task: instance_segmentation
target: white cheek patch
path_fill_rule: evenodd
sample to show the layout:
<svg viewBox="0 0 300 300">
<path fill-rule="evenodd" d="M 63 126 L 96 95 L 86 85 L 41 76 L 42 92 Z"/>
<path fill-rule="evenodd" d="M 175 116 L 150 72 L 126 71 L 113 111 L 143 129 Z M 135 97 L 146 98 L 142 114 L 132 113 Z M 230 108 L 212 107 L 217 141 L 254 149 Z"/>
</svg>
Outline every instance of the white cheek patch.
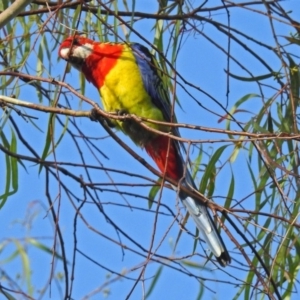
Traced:
<svg viewBox="0 0 300 300">
<path fill-rule="evenodd" d="M 70 51 L 70 48 L 64 48 L 60 50 L 60 56 L 67 61 L 75 68 L 80 71 L 82 71 L 82 67 L 84 64 L 86 59 L 92 54 L 94 46 L 91 44 L 86 44 L 79 46 L 75 45 Z"/>
<path fill-rule="evenodd" d="M 64 48 L 60 50 L 60 54 L 62 58 L 68 60 L 69 56 L 76 58 L 78 58 L 84 60 L 90 55 L 92 54 L 93 49 L 93 45 L 89 44 L 85 44 L 81 46 L 75 46 L 72 48 L 72 52 L 70 54 L 70 48 Z"/>
<path fill-rule="evenodd" d="M 64 59 L 68 59 L 69 54 L 70 50 L 69 48 L 64 48 L 60 50 L 60 56 Z"/>
<path fill-rule="evenodd" d="M 75 47 L 72 54 L 73 57 L 77 57 L 82 59 L 85 60 L 88 56 L 92 54 L 93 49 L 93 45 L 86 43 L 88 44 L 83 44 L 85 45 Z"/>
</svg>

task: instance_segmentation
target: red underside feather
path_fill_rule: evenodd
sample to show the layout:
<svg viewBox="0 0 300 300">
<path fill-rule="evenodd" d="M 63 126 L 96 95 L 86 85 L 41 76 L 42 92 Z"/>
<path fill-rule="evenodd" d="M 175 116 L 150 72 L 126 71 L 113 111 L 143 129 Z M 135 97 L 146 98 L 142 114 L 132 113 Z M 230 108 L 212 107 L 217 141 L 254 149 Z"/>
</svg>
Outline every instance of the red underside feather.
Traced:
<svg viewBox="0 0 300 300">
<path fill-rule="evenodd" d="M 167 174 L 165 175 L 177 181 L 181 179 L 183 175 L 183 172 L 180 159 L 173 141 L 168 138 L 169 137 L 163 136 L 157 136 L 156 138 L 151 140 L 150 142 L 145 145 L 146 152 L 150 155 L 157 165 L 161 172 Z M 167 162 L 167 168 L 166 165 L 166 160 Z M 170 143 L 170 146 L 167 145 Z"/>
</svg>

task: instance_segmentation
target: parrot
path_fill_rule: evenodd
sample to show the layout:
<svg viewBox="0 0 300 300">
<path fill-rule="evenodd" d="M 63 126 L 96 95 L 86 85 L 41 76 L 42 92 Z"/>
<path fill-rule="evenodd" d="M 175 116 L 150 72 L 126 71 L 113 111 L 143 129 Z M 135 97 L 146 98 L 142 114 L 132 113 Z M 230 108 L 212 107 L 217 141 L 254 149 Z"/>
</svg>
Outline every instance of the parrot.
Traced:
<svg viewBox="0 0 300 300">
<path fill-rule="evenodd" d="M 93 84 L 99 92 L 103 107 L 106 112 L 114 112 L 133 115 L 150 120 L 171 123 L 176 122 L 167 88 L 163 78 L 163 74 L 154 55 L 144 45 L 137 43 L 128 43 L 98 42 L 81 35 L 76 34 L 65 39 L 61 44 L 58 51 L 59 57 L 70 63 L 72 67 L 83 73 L 87 81 Z M 120 130 L 132 139 L 135 144 L 144 149 L 157 165 L 158 169 L 169 178 L 188 189 L 198 190 L 186 165 L 182 152 L 183 145 L 177 140 L 171 138 L 167 134 L 163 135 L 145 128 L 133 120 L 122 120 L 110 119 L 108 123 L 110 126 Z M 199 201 L 194 199 L 181 190 L 179 194 L 179 198 L 196 224 L 200 234 L 206 242 L 208 247 L 223 268 L 231 263 L 231 258 L 214 221 L 206 206 Z M 159 123 L 144 122 L 150 128 L 163 133 L 171 133 L 175 136 L 180 137 L 178 128 Z"/>
</svg>

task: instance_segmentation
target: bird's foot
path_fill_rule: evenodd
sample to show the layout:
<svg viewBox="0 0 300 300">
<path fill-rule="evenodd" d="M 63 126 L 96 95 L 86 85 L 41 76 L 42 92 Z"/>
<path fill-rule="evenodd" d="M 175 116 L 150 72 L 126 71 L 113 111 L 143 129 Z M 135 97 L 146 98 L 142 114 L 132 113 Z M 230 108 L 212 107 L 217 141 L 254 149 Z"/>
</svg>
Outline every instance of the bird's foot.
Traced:
<svg viewBox="0 0 300 300">
<path fill-rule="evenodd" d="M 119 116 L 124 116 L 128 115 L 128 111 L 124 109 L 118 109 L 120 110 L 116 110 L 116 114 Z"/>
<path fill-rule="evenodd" d="M 91 109 L 90 115 L 90 119 L 93 121 L 97 122 L 99 121 L 101 123 L 105 122 L 109 127 L 114 128 L 115 126 L 115 124 L 110 120 L 105 118 L 101 115 L 100 115 L 98 111 L 99 106 L 100 105 L 96 104 L 98 108 L 95 108 Z"/>
<path fill-rule="evenodd" d="M 96 122 L 98 121 L 100 117 L 102 118 L 98 112 L 98 108 L 100 108 L 98 104 L 96 104 L 97 108 L 95 108 L 95 107 L 91 109 L 90 116 L 91 121 L 95 121 Z"/>
</svg>

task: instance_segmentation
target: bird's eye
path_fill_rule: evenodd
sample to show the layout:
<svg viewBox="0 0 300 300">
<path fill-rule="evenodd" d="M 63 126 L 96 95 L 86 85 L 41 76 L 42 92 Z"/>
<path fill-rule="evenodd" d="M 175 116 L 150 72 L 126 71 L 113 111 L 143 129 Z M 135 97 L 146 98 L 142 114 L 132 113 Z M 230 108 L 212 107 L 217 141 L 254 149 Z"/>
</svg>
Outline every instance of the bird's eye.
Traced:
<svg viewBox="0 0 300 300">
<path fill-rule="evenodd" d="M 78 38 L 74 38 L 73 43 L 73 45 L 79 46 L 80 44 L 79 39 Z"/>
</svg>

